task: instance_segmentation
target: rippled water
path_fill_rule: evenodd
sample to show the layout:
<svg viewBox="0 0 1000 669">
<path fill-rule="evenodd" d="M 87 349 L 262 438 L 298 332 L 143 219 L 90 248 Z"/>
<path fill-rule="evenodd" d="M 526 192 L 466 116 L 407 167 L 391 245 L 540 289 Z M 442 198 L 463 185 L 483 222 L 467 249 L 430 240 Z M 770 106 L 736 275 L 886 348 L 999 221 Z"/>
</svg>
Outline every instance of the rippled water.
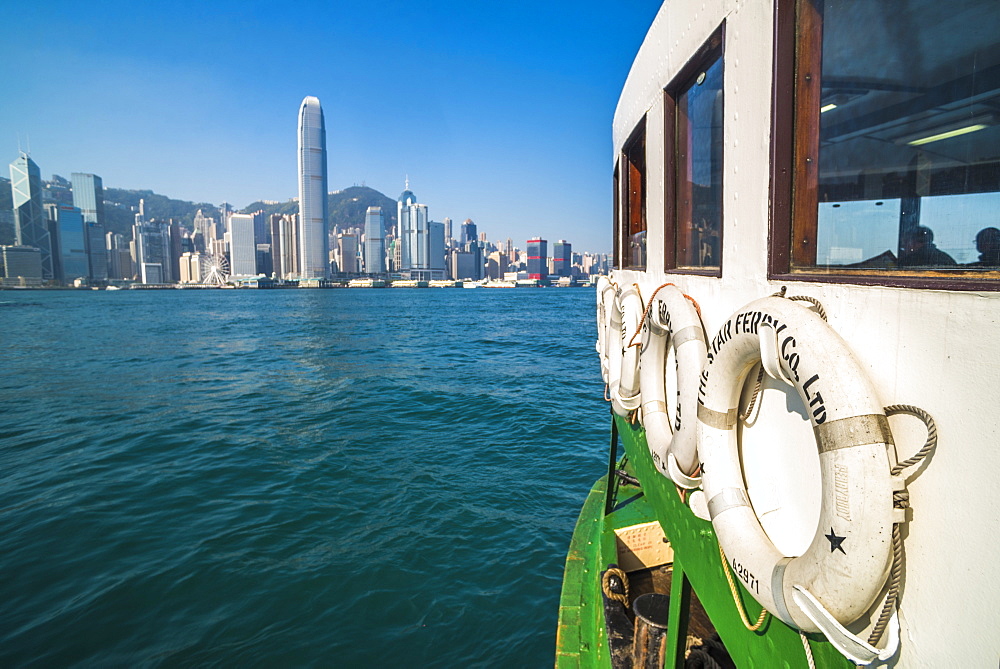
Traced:
<svg viewBox="0 0 1000 669">
<path fill-rule="evenodd" d="M 594 347 L 593 291 L 588 289 L 500 290 L 389 290 L 0 292 L 0 665 L 96 665 L 551 666 L 563 561 L 579 506 L 605 464 L 608 420 Z"/>
</svg>

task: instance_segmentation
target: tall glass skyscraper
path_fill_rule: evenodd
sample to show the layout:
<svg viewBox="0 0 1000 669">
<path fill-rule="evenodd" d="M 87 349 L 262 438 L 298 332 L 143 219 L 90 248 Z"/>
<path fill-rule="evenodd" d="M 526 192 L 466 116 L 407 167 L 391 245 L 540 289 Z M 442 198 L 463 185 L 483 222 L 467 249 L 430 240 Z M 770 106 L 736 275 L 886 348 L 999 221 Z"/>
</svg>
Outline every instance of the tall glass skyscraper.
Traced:
<svg viewBox="0 0 1000 669">
<path fill-rule="evenodd" d="M 85 244 L 90 278 L 96 280 L 106 280 L 108 276 L 108 258 L 105 240 L 103 183 L 99 176 L 87 173 L 71 173 L 74 206 L 80 209 L 85 226 Z"/>
<path fill-rule="evenodd" d="M 21 152 L 18 158 L 10 164 L 11 186 L 15 219 L 15 230 L 16 244 L 37 248 L 41 251 L 42 279 L 49 280 L 56 278 L 55 267 L 46 217 L 42 207 L 41 184 L 40 171 L 36 163 L 26 153 Z"/>
<path fill-rule="evenodd" d="M 369 274 L 384 274 L 386 270 L 385 263 L 385 233 L 384 218 L 381 207 L 373 206 L 368 208 L 366 212 L 365 239 L 363 257 L 365 266 L 364 271 Z"/>
<path fill-rule="evenodd" d="M 326 278 L 329 274 L 329 237 L 327 200 L 328 186 L 325 122 L 320 102 L 317 97 L 307 96 L 301 103 L 298 119 L 298 159 L 300 230 L 299 238 L 301 278 Z"/>
</svg>

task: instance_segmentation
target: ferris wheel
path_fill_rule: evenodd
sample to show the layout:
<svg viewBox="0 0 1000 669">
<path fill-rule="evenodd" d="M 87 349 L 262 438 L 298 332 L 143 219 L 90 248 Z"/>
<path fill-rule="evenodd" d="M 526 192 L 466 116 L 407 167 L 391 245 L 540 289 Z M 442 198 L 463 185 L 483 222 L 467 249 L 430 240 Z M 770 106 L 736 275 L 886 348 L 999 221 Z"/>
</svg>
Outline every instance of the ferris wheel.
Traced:
<svg viewBox="0 0 1000 669">
<path fill-rule="evenodd" d="M 202 264 L 201 283 L 207 285 L 225 285 L 230 274 L 230 266 L 228 261 L 224 255 L 218 254 L 211 254 L 204 257 Z"/>
</svg>

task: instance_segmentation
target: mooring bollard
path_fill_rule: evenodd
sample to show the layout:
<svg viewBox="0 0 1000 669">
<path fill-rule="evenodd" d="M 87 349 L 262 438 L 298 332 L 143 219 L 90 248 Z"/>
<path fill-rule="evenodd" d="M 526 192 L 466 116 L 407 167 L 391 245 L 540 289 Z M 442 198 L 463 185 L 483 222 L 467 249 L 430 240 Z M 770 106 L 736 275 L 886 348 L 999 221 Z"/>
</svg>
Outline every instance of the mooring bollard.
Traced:
<svg viewBox="0 0 1000 669">
<path fill-rule="evenodd" d="M 649 593 L 637 597 L 632 604 L 635 615 L 635 627 L 633 647 L 634 669 L 661 669 L 664 665 L 664 658 L 667 635 L 667 627 L 670 599 L 667 595 L 656 593 Z"/>
</svg>

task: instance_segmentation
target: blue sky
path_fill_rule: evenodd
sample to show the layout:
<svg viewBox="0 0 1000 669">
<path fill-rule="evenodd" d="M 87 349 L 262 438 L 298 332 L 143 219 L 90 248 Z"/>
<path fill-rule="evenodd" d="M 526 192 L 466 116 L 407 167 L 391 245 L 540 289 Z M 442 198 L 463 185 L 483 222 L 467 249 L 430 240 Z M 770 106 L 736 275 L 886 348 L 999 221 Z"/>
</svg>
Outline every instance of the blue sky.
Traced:
<svg viewBox="0 0 1000 669">
<path fill-rule="evenodd" d="M 0 31 L 0 146 L 5 163 L 16 158 L 18 136 L 30 138 L 31 153 L 44 175 L 94 172 L 110 187 L 145 188 L 176 198 L 244 206 L 256 199 L 283 200 L 296 195 L 296 115 L 303 96 L 318 96 L 325 111 L 331 190 L 364 183 L 394 198 L 402 191 L 405 177 L 434 220 L 471 218 L 493 239 L 511 236 L 520 247 L 530 235 L 569 239 L 576 250 L 609 251 L 611 206 L 611 122 L 617 98 L 635 53 L 659 6 L 658 0 L 617 0 L 613 2 L 439 2 L 216 3 L 21 3 Z"/>
</svg>

